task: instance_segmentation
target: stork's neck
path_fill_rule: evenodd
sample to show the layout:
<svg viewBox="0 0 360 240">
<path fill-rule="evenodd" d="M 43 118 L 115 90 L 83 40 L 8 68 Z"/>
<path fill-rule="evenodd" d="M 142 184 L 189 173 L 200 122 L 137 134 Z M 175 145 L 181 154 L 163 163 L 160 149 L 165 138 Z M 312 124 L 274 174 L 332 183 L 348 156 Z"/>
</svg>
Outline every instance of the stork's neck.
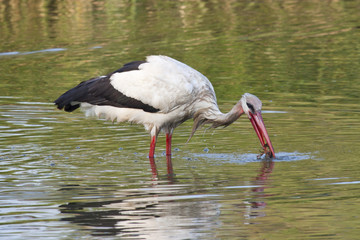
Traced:
<svg viewBox="0 0 360 240">
<path fill-rule="evenodd" d="M 241 101 L 238 101 L 234 106 L 228 113 L 222 113 L 219 109 L 217 113 L 213 114 L 213 116 L 208 116 L 207 119 L 208 119 L 207 123 L 212 123 L 212 127 L 214 128 L 222 126 L 227 126 L 229 125 L 238 119 L 244 112 Z"/>
<path fill-rule="evenodd" d="M 190 141 L 190 139 L 198 128 L 205 124 L 211 124 L 211 128 L 216 128 L 221 126 L 225 126 L 225 127 L 229 125 L 238 119 L 244 112 L 241 101 L 240 101 L 235 104 L 235 106 L 227 113 L 222 113 L 219 109 L 217 105 L 214 105 L 210 107 L 203 109 L 198 110 L 194 115 L 194 123 L 191 135 L 189 139 Z"/>
</svg>

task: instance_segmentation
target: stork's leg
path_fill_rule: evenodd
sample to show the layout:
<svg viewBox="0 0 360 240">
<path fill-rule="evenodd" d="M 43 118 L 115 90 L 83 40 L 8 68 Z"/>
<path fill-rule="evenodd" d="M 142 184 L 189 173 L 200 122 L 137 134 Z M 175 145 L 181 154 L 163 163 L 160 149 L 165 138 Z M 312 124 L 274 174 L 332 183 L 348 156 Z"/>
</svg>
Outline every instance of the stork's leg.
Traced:
<svg viewBox="0 0 360 240">
<path fill-rule="evenodd" d="M 166 133 L 166 155 L 169 156 L 171 155 L 171 146 L 172 134 L 170 133 Z"/>
<path fill-rule="evenodd" d="M 159 135 L 159 130 L 155 127 L 153 127 L 150 132 L 151 140 L 149 154 L 149 158 L 153 158 L 155 153 L 155 149 L 158 133 Z"/>
<path fill-rule="evenodd" d="M 153 157 L 149 157 L 150 163 L 152 174 L 154 180 L 157 179 L 158 173 L 157 175 L 157 170 L 155 160 Z"/>
<path fill-rule="evenodd" d="M 150 148 L 149 155 L 149 159 L 152 172 L 153 178 L 156 179 L 157 177 L 157 170 L 154 157 L 156 143 L 157 137 L 156 135 L 152 135 L 151 138 Z"/>
<path fill-rule="evenodd" d="M 167 163 L 167 167 L 168 177 L 172 178 L 173 176 L 173 170 L 171 158 L 171 155 L 167 155 L 166 157 Z"/>
<path fill-rule="evenodd" d="M 151 137 L 151 141 L 149 153 L 149 158 L 154 158 L 155 149 L 157 137 L 156 135 Z"/>
<path fill-rule="evenodd" d="M 167 165 L 168 175 L 171 176 L 173 175 L 173 170 L 171 158 L 171 144 L 172 136 L 172 132 L 170 133 L 166 133 L 166 153 Z"/>
</svg>

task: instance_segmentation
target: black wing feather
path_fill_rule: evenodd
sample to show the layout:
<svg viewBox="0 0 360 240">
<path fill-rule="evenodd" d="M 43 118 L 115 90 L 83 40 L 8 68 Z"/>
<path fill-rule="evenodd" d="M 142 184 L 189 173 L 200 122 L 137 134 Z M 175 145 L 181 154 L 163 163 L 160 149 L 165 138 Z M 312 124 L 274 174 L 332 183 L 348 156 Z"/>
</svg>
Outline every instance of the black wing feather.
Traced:
<svg viewBox="0 0 360 240">
<path fill-rule="evenodd" d="M 80 107 L 80 103 L 85 102 L 90 104 L 103 106 L 107 105 L 122 108 L 132 108 L 141 109 L 147 112 L 157 112 L 160 110 L 155 108 L 136 99 L 127 96 L 117 90 L 112 86 L 110 82 L 110 78 L 113 73 L 124 72 L 128 71 L 139 70 L 139 65 L 146 62 L 142 61 L 134 61 L 136 62 L 127 63 L 121 68 L 110 74 L 109 75 L 95 78 L 82 82 L 77 86 L 73 88 L 66 92 L 57 99 L 55 103 L 59 109 L 63 109 L 69 112 L 73 111 Z"/>
<path fill-rule="evenodd" d="M 132 61 L 134 62 L 125 63 L 123 67 L 113 72 L 113 73 L 122 72 L 130 71 L 135 70 L 139 70 L 139 66 L 144 63 L 146 63 L 146 61 Z"/>
</svg>

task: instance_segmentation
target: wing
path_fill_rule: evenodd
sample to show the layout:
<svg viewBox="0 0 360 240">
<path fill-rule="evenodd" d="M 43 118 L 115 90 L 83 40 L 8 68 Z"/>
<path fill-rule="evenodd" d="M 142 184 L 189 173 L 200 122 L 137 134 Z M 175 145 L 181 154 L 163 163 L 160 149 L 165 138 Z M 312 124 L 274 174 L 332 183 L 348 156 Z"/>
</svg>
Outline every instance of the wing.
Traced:
<svg viewBox="0 0 360 240">
<path fill-rule="evenodd" d="M 149 56 L 143 64 L 139 65 L 139 71 L 114 72 L 110 77 L 111 84 L 115 89 L 129 97 L 134 98 L 165 113 L 169 112 L 183 105 L 192 103 L 198 99 L 202 92 L 206 92 L 208 96 L 210 94 L 216 103 L 216 99 L 214 90 L 209 80 L 204 75 L 183 63 L 166 56 Z"/>
<path fill-rule="evenodd" d="M 143 61 L 136 61 L 124 65 L 123 67 L 109 75 L 95 78 L 82 82 L 77 86 L 73 88 L 66 92 L 57 99 L 55 103 L 59 109 L 63 109 L 69 112 L 73 111 L 79 107 L 81 103 L 89 103 L 95 105 L 104 105 L 113 106 L 121 108 L 132 108 L 141 109 L 147 112 L 155 112 L 159 111 L 159 110 L 134 98 L 127 96 L 113 87 L 110 81 L 110 77 L 115 74 L 119 73 L 139 70 L 139 66 L 145 62 Z"/>
<path fill-rule="evenodd" d="M 150 56 L 144 61 L 137 61 L 126 64 L 121 68 L 106 76 L 91 79 L 81 83 L 58 98 L 55 103 L 59 109 L 63 108 L 67 111 L 72 111 L 78 108 L 82 102 L 98 105 L 106 105 L 124 108 L 132 108 L 141 109 L 147 112 L 158 112 L 167 113 L 183 105 L 190 105 L 205 95 L 216 103 L 215 93 L 210 82 L 204 75 L 183 63 L 165 56 Z"/>
</svg>

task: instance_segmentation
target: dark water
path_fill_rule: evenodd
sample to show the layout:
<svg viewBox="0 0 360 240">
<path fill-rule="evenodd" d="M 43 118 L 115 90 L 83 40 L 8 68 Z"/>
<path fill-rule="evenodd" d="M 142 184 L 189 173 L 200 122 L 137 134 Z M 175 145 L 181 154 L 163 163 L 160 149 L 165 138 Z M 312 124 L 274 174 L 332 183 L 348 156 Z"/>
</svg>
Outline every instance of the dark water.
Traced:
<svg viewBox="0 0 360 240">
<path fill-rule="evenodd" d="M 0 239 L 299 239 L 358 239 L 360 219 L 359 135 L 360 129 L 360 1 L 354 1 L 129 1 L 0 1 Z M 149 136 L 141 126 L 111 123 L 87 118 L 79 111 L 70 114 L 56 110 L 52 103 L 58 96 L 81 81 L 108 73 L 133 60 L 142 60 L 149 54 L 165 54 L 186 63 L 206 75 L 213 83 L 221 109 L 228 111 L 245 92 L 253 93 L 263 100 L 263 115 L 278 158 L 271 163 L 257 158 L 260 148 L 257 138 L 248 120 L 244 117 L 225 129 L 210 130 L 202 129 L 186 144 L 193 121 L 187 122 L 175 130 L 173 141 L 173 157 L 174 177 L 167 176 L 164 135 L 159 138 L 156 152 L 157 176 L 152 175 L 148 158 Z"/>
</svg>

